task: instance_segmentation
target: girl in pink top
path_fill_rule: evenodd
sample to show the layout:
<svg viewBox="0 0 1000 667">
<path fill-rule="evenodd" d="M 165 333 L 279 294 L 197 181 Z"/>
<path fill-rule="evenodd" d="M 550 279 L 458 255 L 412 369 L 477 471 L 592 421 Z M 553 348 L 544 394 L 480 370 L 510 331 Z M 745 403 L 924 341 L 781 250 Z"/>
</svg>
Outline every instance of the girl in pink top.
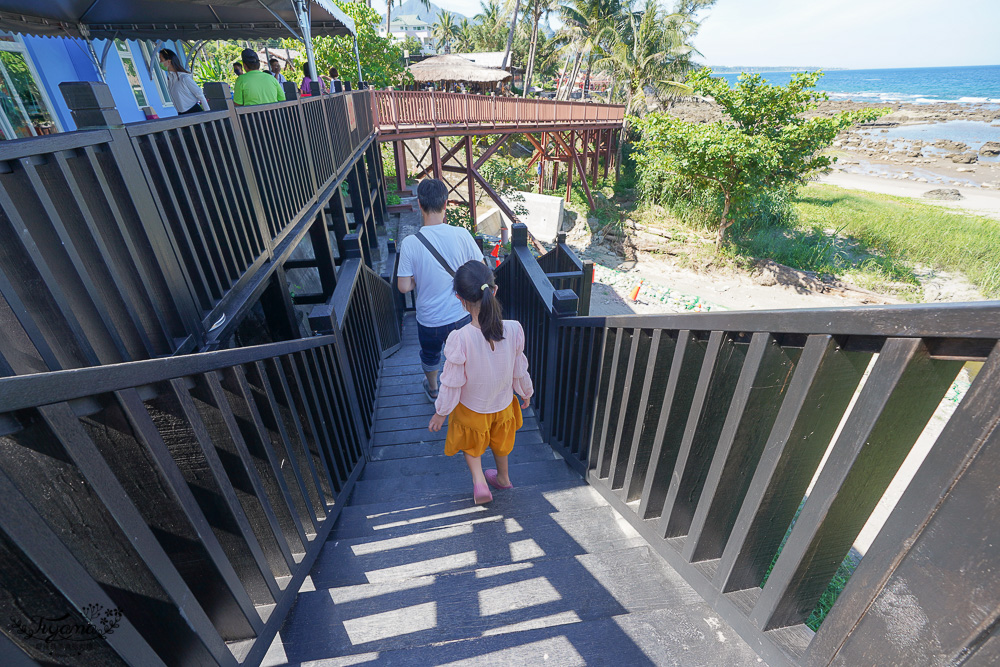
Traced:
<svg viewBox="0 0 1000 667">
<path fill-rule="evenodd" d="M 453 280 L 456 296 L 472 317 L 472 322 L 450 334 L 444 347 L 445 365 L 439 380 L 440 387 L 429 429 L 433 432 L 439 431 L 450 414 L 444 452 L 450 456 L 462 450 L 473 478 L 473 491 L 476 505 L 493 500 L 489 485 L 501 490 L 512 488 L 508 473 L 508 455 L 512 451 L 516 431 L 523 425 L 521 411 L 529 406 L 533 388 L 527 369 L 528 363 L 524 351 L 524 333 L 519 321 L 503 320 L 492 271 L 482 261 L 469 261 L 458 269 Z M 496 462 L 496 469 L 482 470 L 481 458 L 489 446 Z"/>
</svg>

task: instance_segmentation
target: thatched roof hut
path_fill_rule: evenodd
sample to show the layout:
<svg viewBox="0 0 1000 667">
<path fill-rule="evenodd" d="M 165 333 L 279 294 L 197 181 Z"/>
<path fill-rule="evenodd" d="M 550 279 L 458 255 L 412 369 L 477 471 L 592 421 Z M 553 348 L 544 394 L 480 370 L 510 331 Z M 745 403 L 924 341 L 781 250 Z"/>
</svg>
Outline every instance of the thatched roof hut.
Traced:
<svg viewBox="0 0 1000 667">
<path fill-rule="evenodd" d="M 450 82 L 479 83 L 496 83 L 509 79 L 511 74 L 503 70 L 483 67 L 457 55 L 447 54 L 431 57 L 409 66 L 408 69 L 418 83 L 445 81 Z"/>
</svg>

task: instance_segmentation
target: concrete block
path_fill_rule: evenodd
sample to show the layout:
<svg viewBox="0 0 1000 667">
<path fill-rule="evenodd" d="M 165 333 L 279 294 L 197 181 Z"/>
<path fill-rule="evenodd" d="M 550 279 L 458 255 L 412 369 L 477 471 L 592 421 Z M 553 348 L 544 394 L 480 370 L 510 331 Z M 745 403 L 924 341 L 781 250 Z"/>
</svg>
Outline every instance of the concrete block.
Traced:
<svg viewBox="0 0 1000 667">
<path fill-rule="evenodd" d="M 564 209 L 564 202 L 561 197 L 534 193 L 523 192 L 524 202 L 513 202 L 505 198 L 505 202 L 513 209 L 517 203 L 525 207 L 528 213 L 522 217 L 521 222 L 525 223 L 532 236 L 540 241 L 548 243 L 554 243 L 562 225 Z M 504 225 L 509 227 L 510 221 L 501 214 Z"/>
</svg>

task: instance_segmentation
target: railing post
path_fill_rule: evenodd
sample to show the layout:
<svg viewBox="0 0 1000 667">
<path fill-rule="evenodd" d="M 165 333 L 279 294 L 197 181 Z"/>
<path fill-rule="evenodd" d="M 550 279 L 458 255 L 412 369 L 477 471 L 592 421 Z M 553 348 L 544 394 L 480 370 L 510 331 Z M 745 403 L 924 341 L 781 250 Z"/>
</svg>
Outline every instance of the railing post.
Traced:
<svg viewBox="0 0 1000 667">
<path fill-rule="evenodd" d="M 590 304 L 594 277 L 594 262 L 591 260 L 584 260 L 583 265 L 581 287 L 579 297 L 578 314 L 582 316 L 589 315 Z"/>
<path fill-rule="evenodd" d="M 123 124 L 114 99 L 107 84 L 85 81 L 60 82 L 59 88 L 71 112 L 72 117 L 78 129 L 98 129 L 121 128 Z"/>
<path fill-rule="evenodd" d="M 541 424 L 544 441 L 549 442 L 552 436 L 554 420 L 556 395 L 556 388 L 559 383 L 557 376 L 558 367 L 559 335 L 558 320 L 577 315 L 578 297 L 572 290 L 554 290 L 552 297 L 552 309 L 548 324 L 548 335 L 546 343 L 545 364 L 546 368 L 545 381 L 542 397 L 544 404 L 543 414 L 544 419 Z"/>
<path fill-rule="evenodd" d="M 527 247 L 527 226 L 522 223 L 514 223 L 511 227 L 511 238 L 512 248 L 521 247 Z"/>
</svg>

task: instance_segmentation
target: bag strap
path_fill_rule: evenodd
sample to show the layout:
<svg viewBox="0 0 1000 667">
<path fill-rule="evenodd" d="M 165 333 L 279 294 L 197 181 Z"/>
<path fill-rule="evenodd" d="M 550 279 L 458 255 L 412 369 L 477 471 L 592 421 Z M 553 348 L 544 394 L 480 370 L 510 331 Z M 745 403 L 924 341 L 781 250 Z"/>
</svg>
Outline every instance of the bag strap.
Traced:
<svg viewBox="0 0 1000 667">
<path fill-rule="evenodd" d="M 455 272 L 439 252 L 422 233 L 422 228 L 415 235 L 418 239 L 428 250 L 431 254 L 449 274 L 450 276 L 455 277 Z"/>
</svg>

